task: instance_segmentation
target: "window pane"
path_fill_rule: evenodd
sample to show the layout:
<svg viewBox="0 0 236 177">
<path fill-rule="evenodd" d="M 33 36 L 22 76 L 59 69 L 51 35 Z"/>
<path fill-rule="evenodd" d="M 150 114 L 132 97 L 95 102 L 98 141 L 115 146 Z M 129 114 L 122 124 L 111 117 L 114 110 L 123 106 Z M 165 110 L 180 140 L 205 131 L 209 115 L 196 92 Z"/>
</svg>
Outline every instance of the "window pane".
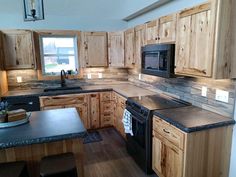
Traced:
<svg viewBox="0 0 236 177">
<path fill-rule="evenodd" d="M 51 56 L 49 57 L 44 57 L 45 71 L 45 73 L 57 73 L 61 71 L 62 70 L 71 70 L 75 71 L 76 69 L 75 56 Z"/>
<path fill-rule="evenodd" d="M 43 40 L 43 48 L 44 54 L 52 54 L 56 55 L 61 54 L 71 54 L 71 55 L 75 54 L 74 47 L 74 38 L 70 37 L 66 38 L 46 37 L 43 37 L 42 42 Z"/>
</svg>

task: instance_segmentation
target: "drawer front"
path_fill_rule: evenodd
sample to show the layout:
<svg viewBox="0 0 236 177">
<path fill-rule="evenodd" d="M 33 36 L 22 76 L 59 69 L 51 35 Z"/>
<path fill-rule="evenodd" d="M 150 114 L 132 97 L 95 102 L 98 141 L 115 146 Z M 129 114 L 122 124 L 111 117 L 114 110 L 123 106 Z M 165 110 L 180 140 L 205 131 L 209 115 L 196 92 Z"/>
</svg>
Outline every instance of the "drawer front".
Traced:
<svg viewBox="0 0 236 177">
<path fill-rule="evenodd" d="M 81 104 L 86 102 L 86 96 L 84 95 L 78 96 L 80 95 L 72 95 L 68 96 L 56 96 L 44 97 L 40 97 L 40 105 L 41 107 L 50 106 L 59 106 L 68 105 L 77 104 Z"/>
<path fill-rule="evenodd" d="M 154 131 L 158 133 L 172 143 L 177 147 L 179 147 L 181 149 L 185 148 L 184 147 L 185 133 L 180 130 L 172 125 L 156 116 L 154 116 L 153 121 L 153 131 Z"/>
<path fill-rule="evenodd" d="M 113 112 L 113 102 L 109 101 L 110 102 L 101 102 L 101 113 Z"/>
<path fill-rule="evenodd" d="M 112 100 L 112 93 L 110 92 L 102 92 L 104 93 L 100 93 L 101 102 L 102 101 L 108 101 Z"/>
<path fill-rule="evenodd" d="M 104 127 L 108 126 L 112 126 L 113 124 L 112 114 L 105 114 L 101 115 L 101 126 Z"/>
</svg>

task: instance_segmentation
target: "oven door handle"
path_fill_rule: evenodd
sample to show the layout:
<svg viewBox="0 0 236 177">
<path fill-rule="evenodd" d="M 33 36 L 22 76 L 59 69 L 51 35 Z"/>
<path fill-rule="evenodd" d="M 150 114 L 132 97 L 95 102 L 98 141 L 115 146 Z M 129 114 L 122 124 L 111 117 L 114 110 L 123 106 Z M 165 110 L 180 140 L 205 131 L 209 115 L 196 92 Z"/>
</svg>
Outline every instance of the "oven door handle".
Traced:
<svg viewBox="0 0 236 177">
<path fill-rule="evenodd" d="M 142 124 L 146 123 L 145 122 L 145 120 L 141 120 L 138 118 L 132 115 L 132 119 L 136 120 L 137 121 Z"/>
</svg>

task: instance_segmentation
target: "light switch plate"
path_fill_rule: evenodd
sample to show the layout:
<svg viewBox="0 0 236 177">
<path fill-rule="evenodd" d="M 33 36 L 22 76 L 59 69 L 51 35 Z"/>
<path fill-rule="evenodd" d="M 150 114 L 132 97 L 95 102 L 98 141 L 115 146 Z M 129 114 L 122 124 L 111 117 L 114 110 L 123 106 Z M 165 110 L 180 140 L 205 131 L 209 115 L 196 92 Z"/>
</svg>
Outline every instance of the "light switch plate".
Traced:
<svg viewBox="0 0 236 177">
<path fill-rule="evenodd" d="M 101 79 L 103 78 L 103 74 L 102 73 L 98 73 L 98 78 Z"/>
<path fill-rule="evenodd" d="M 201 95 L 204 97 L 207 97 L 207 87 L 206 86 L 202 86 L 202 91 Z"/>
<path fill-rule="evenodd" d="M 218 101 L 219 101 L 223 102 L 228 103 L 229 99 L 229 92 L 217 89 L 216 91 L 216 95 L 215 99 Z"/>
</svg>

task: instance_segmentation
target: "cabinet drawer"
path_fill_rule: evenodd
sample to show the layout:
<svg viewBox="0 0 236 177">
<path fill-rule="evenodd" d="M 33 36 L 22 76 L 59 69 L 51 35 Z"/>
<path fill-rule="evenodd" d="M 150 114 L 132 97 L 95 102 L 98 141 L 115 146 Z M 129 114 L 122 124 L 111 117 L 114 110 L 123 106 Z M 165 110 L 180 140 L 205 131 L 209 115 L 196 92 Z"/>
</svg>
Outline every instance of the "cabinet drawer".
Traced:
<svg viewBox="0 0 236 177">
<path fill-rule="evenodd" d="M 101 102 L 101 112 L 103 113 L 108 112 L 112 112 L 113 110 L 113 104 L 110 100 L 109 102 Z"/>
<path fill-rule="evenodd" d="M 112 100 L 112 93 L 110 92 L 104 92 L 100 94 L 101 98 L 101 101 L 108 101 Z"/>
<path fill-rule="evenodd" d="M 167 122 L 163 120 L 156 116 L 154 116 L 153 119 L 153 131 L 157 132 L 158 133 L 172 143 L 177 147 L 180 147 L 178 148 L 182 149 L 184 148 L 184 144 L 185 134 L 180 130 L 173 126 Z"/>
</svg>

